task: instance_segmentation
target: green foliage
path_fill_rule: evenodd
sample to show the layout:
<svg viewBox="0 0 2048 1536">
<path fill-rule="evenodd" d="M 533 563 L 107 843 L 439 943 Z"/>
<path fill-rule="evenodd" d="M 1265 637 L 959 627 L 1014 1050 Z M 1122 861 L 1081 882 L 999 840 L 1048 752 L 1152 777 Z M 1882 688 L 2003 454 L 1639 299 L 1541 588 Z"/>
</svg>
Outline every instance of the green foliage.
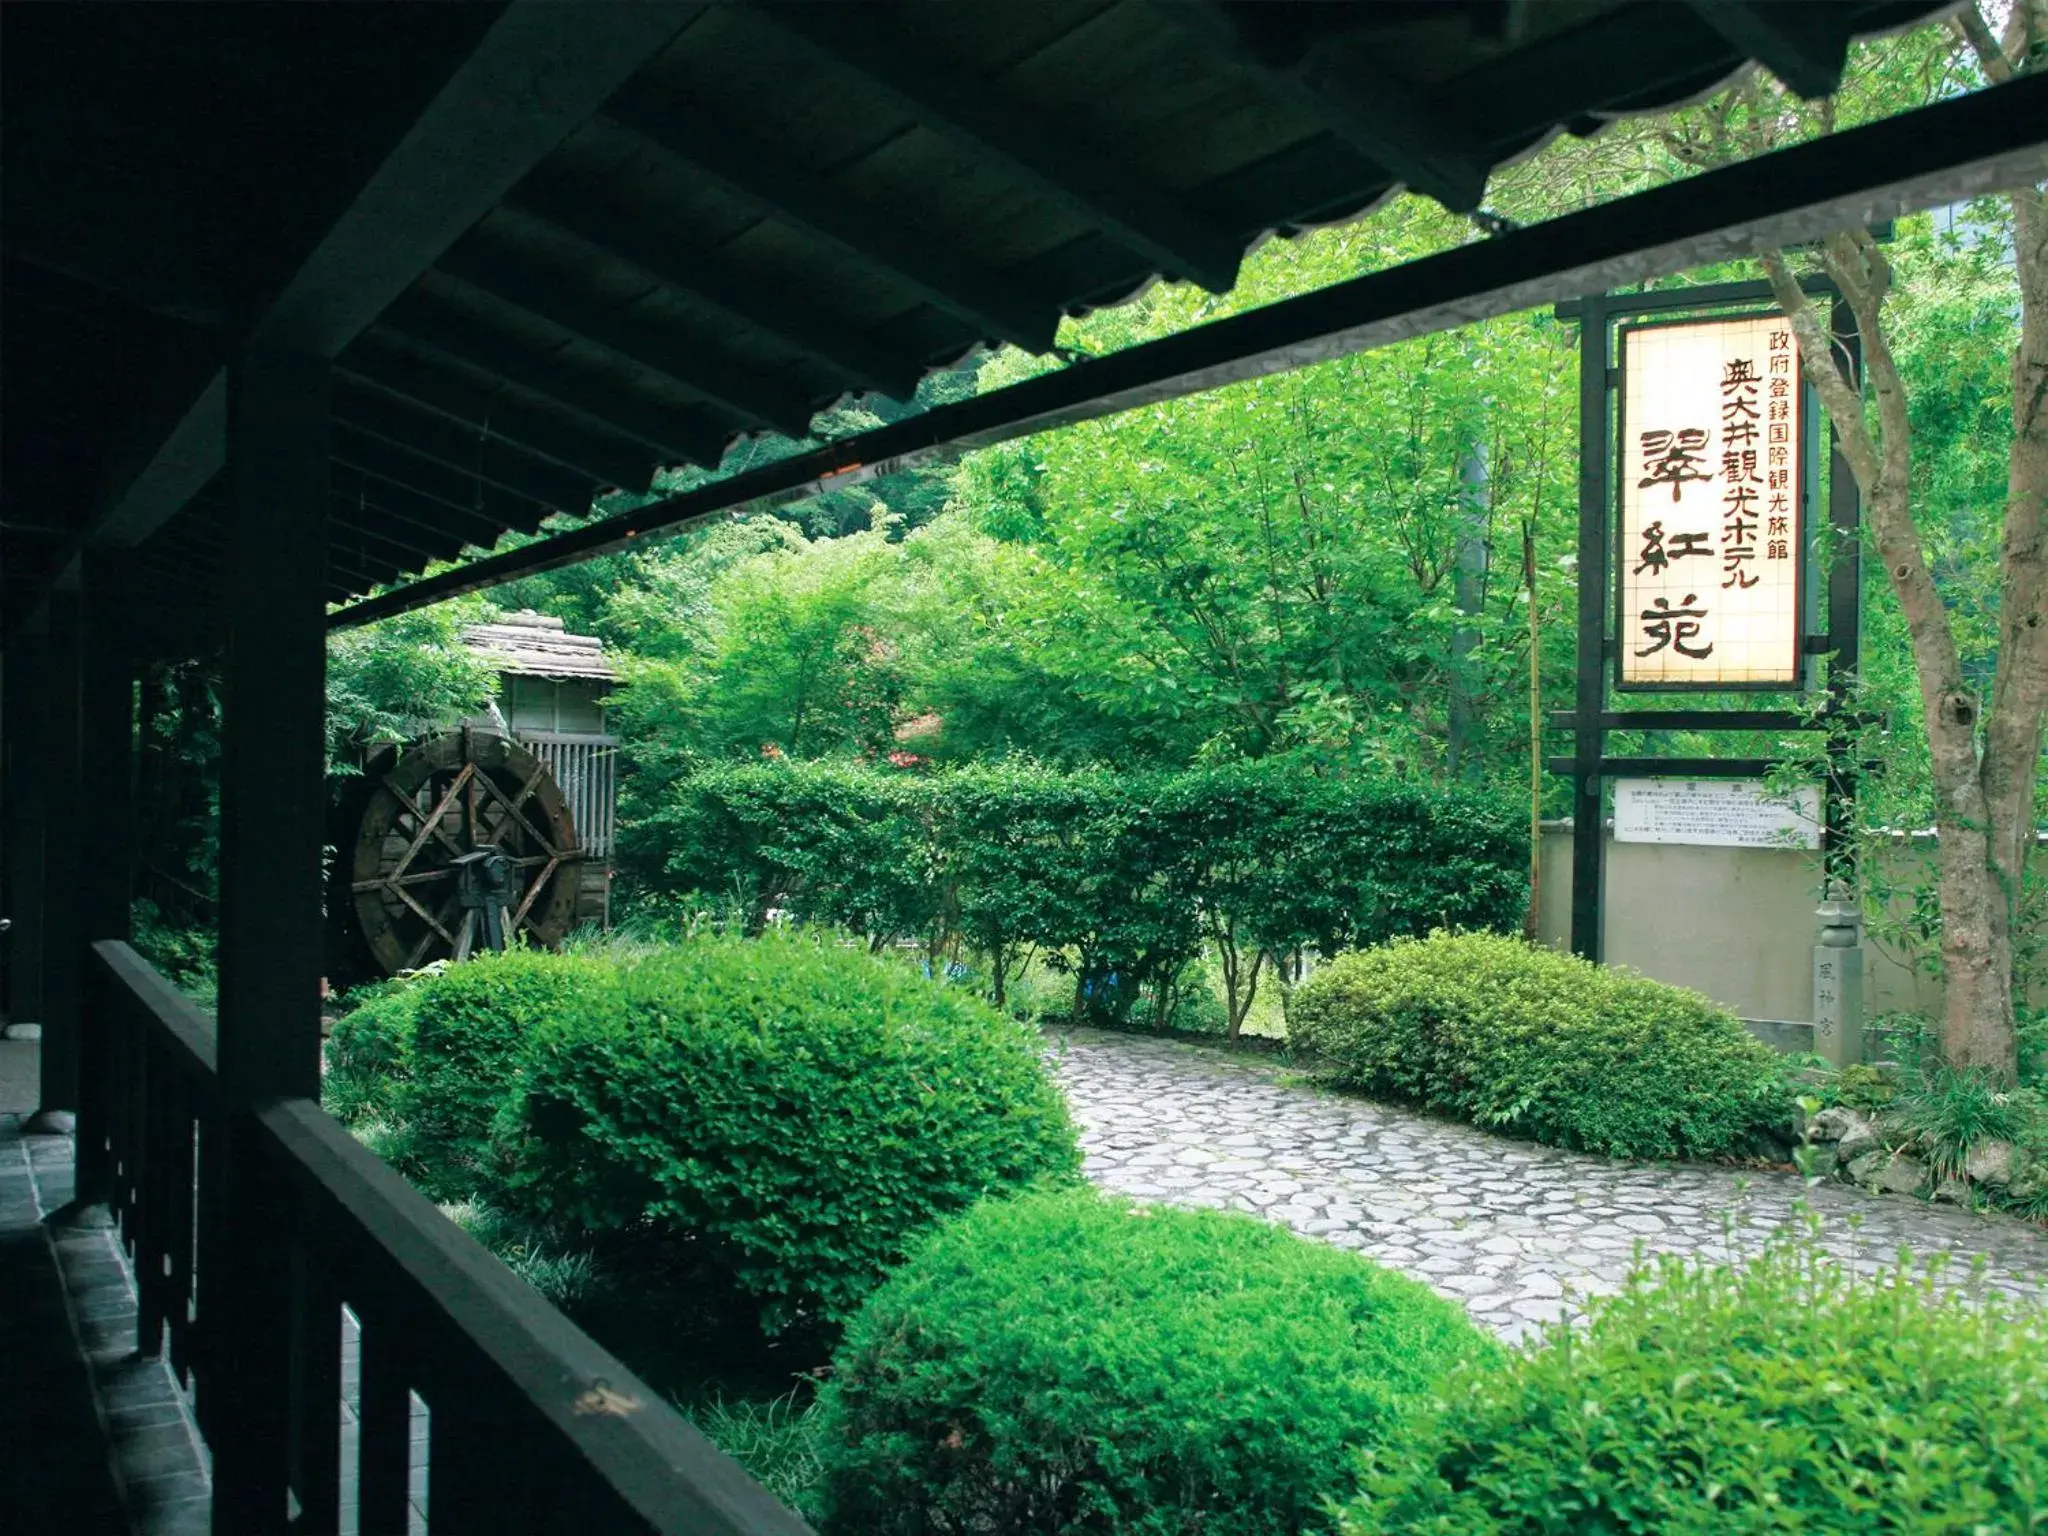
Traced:
<svg viewBox="0 0 2048 1536">
<path fill-rule="evenodd" d="M 488 711 L 498 688 L 494 668 L 462 643 L 461 630 L 488 617 L 492 609 L 472 597 L 331 634 L 328 641 L 327 702 L 330 766 L 345 768 L 358 760 L 364 749 L 382 743 L 403 742 Z"/>
<path fill-rule="evenodd" d="M 739 1462 L 752 1476 L 788 1507 L 808 1515 L 822 1467 L 820 1451 L 820 1416 L 814 1402 L 801 1402 L 796 1391 L 765 1402 L 719 1397 L 687 1411 L 697 1427 L 723 1451 Z"/>
<path fill-rule="evenodd" d="M 771 909 L 796 910 L 808 919 L 870 935 L 924 935 L 934 915 L 924 798 L 920 785 L 904 776 L 840 762 L 707 767 L 681 783 L 659 810 L 641 820 L 625 839 L 621 861 L 645 889 L 694 892 L 729 902 L 751 930 L 759 930 Z"/>
<path fill-rule="evenodd" d="M 529 1040 L 544 1024 L 609 1007 L 617 985 L 615 968 L 595 958 L 511 949 L 439 967 L 379 989 L 336 1023 L 327 1047 L 328 1070 L 322 1094 L 330 1110 L 346 1122 L 378 1124 L 383 1154 L 435 1199 L 459 1201 L 494 1187 L 502 1172 L 491 1146 L 492 1125 L 517 1077 Z"/>
<path fill-rule="evenodd" d="M 2048 1160 L 2048 1097 L 2032 1087 L 2007 1088 L 1986 1072 L 1954 1069 L 1941 1065 L 1910 1084 L 1891 1106 L 1895 1126 L 1913 1142 L 1937 1182 L 1964 1179 L 1971 1151 L 1989 1142 L 2009 1142 L 2040 1159 Z"/>
<path fill-rule="evenodd" d="M 849 1329 L 822 1397 L 822 1529 L 829 1533 L 1070 1532 L 1229 1536 L 1328 1530 L 1327 1503 L 1347 1489 L 1355 1455 L 1398 1438 L 1405 1419 L 1456 1361 L 1500 1358 L 1455 1306 L 1371 1262 L 1241 1215 L 1141 1206 L 1077 1190 L 988 1203 L 941 1229 L 870 1298 Z"/>
<path fill-rule="evenodd" d="M 1593 1303 L 1582 1331 L 1556 1330 L 1543 1347 L 1455 1375 L 1433 1419 L 1407 1440 L 1384 1448 L 1344 1524 L 1348 1536 L 1517 1536 L 1566 1531 L 1702 1536 L 1731 1532 L 1971 1533 L 2040 1530 L 2048 1512 L 2048 1318 L 2038 1306 L 1943 1288 L 1906 1267 L 1863 1280 L 1797 1237 L 1776 1239 L 1763 1255 L 1737 1268 L 1688 1266 L 1671 1256 L 1635 1273 L 1620 1296 Z"/>
<path fill-rule="evenodd" d="M 1856 1062 L 1842 1068 L 1827 1084 L 1830 1100 L 1868 1115 L 1883 1109 L 1890 1104 L 1897 1094 L 1897 1086 L 1892 1075 L 1880 1068 Z"/>
<path fill-rule="evenodd" d="M 1430 1107 L 1478 1124 L 1564 1146 L 1627 1157 L 1713 1156 L 1733 1150 L 1750 1130 L 1784 1120 L 1792 1102 L 1777 1058 L 1724 1010 L 1692 993 L 1497 935 L 1441 933 L 1341 957 L 1295 990 L 1288 1012 L 1289 1036 L 1298 1048 L 1324 1059 L 1335 1082 Z"/>
<path fill-rule="evenodd" d="M 322 1085 L 323 1104 L 331 1113 L 348 1125 L 374 1121 L 388 1126 L 396 1114 L 400 1088 L 410 1079 L 418 998 L 415 987 L 402 980 L 384 985 L 336 1020 L 325 1046 L 326 1070 Z"/>
<path fill-rule="evenodd" d="M 131 946 L 177 988 L 203 1008 L 212 1008 L 217 1003 L 218 983 L 215 935 L 206 929 L 171 924 L 153 901 L 139 898 L 130 904 Z"/>
<path fill-rule="evenodd" d="M 969 456 L 960 473 L 959 508 L 980 530 L 1030 546 L 1032 588 L 1010 605 L 1011 630 L 1026 625 L 1038 668 L 1065 679 L 1075 700 L 1158 743 L 1157 755 L 1179 763 L 1300 752 L 1332 767 L 1432 778 L 1446 769 L 1449 693 L 1458 674 L 1484 717 L 1472 760 L 1513 765 L 1526 737 L 1527 615 L 1511 568 L 1481 581 L 1462 612 L 1451 575 L 1461 549 L 1481 540 L 1505 548 L 1533 518 L 1543 567 L 1556 572 L 1570 549 L 1572 399 L 1567 329 L 1542 312 L 1496 320 L 1069 428 Z M 1418 198 L 1404 198 L 1366 225 L 1270 244 L 1247 262 L 1238 287 L 1225 298 L 1162 284 L 1131 304 L 1068 322 L 1062 338 L 1084 352 L 1107 353 L 1236 311 L 1478 238 L 1471 225 Z M 1010 382 L 1038 365 L 1006 357 L 985 370 L 989 382 Z M 1568 582 L 1552 581 L 1541 599 L 1558 621 L 1568 614 Z M 1561 684 L 1570 660 L 1559 621 L 1549 663 Z M 1461 471 L 1480 456 L 1489 471 L 1475 487 Z"/>
<path fill-rule="evenodd" d="M 759 1300 L 768 1330 L 845 1318 L 927 1225 L 991 1193 L 1076 1174 L 1079 1157 L 1064 1102 L 1040 1060 L 1035 1034 L 968 997 L 829 941 L 773 934 L 753 941 L 701 937 L 622 972 L 613 1004 L 559 1011 L 536 1031 L 505 1129 L 516 1200 L 542 1221 L 598 1234 L 654 1227 L 700 1243 L 743 1292 Z"/>
<path fill-rule="evenodd" d="M 679 781 L 664 804 L 626 835 L 624 862 L 645 889 L 697 893 L 713 906 L 730 902 L 757 929 L 771 908 L 887 941 L 914 937 L 933 954 L 955 934 L 988 959 L 994 1000 L 1006 1004 L 1008 981 L 1036 955 L 1076 976 L 1076 996 L 1095 1017 L 1120 1021 L 1149 996 L 1152 1022 L 1163 1023 L 1205 934 L 1220 950 L 1231 1000 L 1224 1027 L 1240 1026 L 1266 956 L 1308 946 L 1327 952 L 1447 924 L 1513 926 L 1525 900 L 1526 823 L 1519 809 L 1481 795 L 1431 792 L 1406 783 L 1320 777 L 1280 759 L 1170 775 L 1059 770 L 1021 761 L 989 764 L 926 776 L 840 763 L 738 765 L 708 769 Z"/>
<path fill-rule="evenodd" d="M 615 968 L 587 957 L 514 949 L 449 966 L 409 988 L 412 1036 L 410 1069 L 394 1092 L 393 1117 L 410 1132 L 420 1182 L 437 1198 L 458 1199 L 495 1185 L 500 1171 L 491 1150 L 491 1126 L 515 1083 L 531 1041 L 545 1028 L 575 1029 L 580 1021 L 614 1012 Z"/>
</svg>

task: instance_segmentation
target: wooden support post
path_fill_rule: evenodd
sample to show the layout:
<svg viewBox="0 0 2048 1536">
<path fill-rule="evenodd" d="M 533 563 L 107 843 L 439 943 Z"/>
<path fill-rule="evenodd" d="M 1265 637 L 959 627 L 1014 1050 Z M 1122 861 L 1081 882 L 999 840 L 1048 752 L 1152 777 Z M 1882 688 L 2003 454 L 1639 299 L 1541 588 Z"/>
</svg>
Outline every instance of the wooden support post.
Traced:
<svg viewBox="0 0 2048 1536">
<path fill-rule="evenodd" d="M 76 1165 L 77 1197 L 82 1204 L 103 1200 L 111 1188 L 105 1141 L 111 1106 L 104 1101 L 110 1079 L 103 1022 L 91 1017 L 83 971 L 90 942 L 129 937 L 132 869 L 134 865 L 134 660 L 131 647 L 132 617 L 143 594 L 136 589 L 132 556 L 126 551 L 93 549 L 82 560 L 80 786 L 88 813 L 77 820 L 78 888 L 84 934 L 70 963 L 79 970 L 81 1067 Z"/>
<path fill-rule="evenodd" d="M 1823 855 L 1829 880 L 1843 882 L 1852 901 L 1858 893 L 1855 801 L 1859 775 L 1854 736 L 1846 721 L 1854 705 L 1855 682 L 1860 662 L 1861 505 L 1858 484 L 1831 429 L 1828 512 L 1831 557 L 1827 577 L 1827 623 L 1830 647 L 1828 688 L 1832 725 L 1828 743 L 1829 773 Z M 1852 307 L 1837 295 L 1832 307 L 1831 328 L 1851 379 L 1861 380 L 1860 336 Z"/>
<path fill-rule="evenodd" d="M 1577 651 L 1573 765 L 1573 823 L 1570 940 L 1574 954 L 1596 961 L 1602 959 L 1605 851 L 1603 774 L 1607 604 L 1608 600 L 1609 312 L 1601 297 L 1589 297 L 1580 304 L 1580 432 L 1579 525 L 1577 552 Z"/>
<path fill-rule="evenodd" d="M 216 1380 L 201 1385 L 214 1407 L 214 1536 L 272 1532 L 285 1527 L 291 1410 L 292 1294 L 289 1193 L 250 1110 L 281 1097 L 317 1097 L 319 1089 L 319 982 L 322 970 L 322 852 L 325 833 L 325 559 L 328 494 L 328 363 L 285 351 L 251 351 L 230 369 L 228 448 L 233 510 L 221 783 L 219 1069 L 231 1113 L 223 1127 L 223 1187 L 212 1251 L 223 1268 L 203 1293 L 223 1311 L 200 1319 Z"/>
<path fill-rule="evenodd" d="M 56 592 L 49 597 L 48 630 L 37 689 L 40 707 L 35 728 L 43 817 L 40 900 L 42 993 L 39 1109 L 27 1127 L 33 1132 L 69 1134 L 74 1130 L 79 1088 L 80 985 L 85 938 L 79 894 L 77 828 L 84 810 L 79 781 L 80 681 L 80 605 L 76 593 Z"/>
<path fill-rule="evenodd" d="M 1 913 L 11 922 L 6 938 L 8 991 L 5 1001 L 9 1028 L 39 1028 L 42 1008 L 42 861 L 45 824 L 42 803 L 42 686 L 46 678 L 47 648 L 44 635 L 22 631 L 15 635 L 7 649 L 0 712 L 0 812 L 6 816 L 6 900 Z"/>
</svg>

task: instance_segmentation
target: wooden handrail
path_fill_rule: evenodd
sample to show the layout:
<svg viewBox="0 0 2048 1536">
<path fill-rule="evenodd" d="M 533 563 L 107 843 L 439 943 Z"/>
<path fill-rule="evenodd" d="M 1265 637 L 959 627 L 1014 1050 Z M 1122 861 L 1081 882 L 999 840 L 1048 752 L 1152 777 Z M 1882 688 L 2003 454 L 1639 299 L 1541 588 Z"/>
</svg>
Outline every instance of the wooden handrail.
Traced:
<svg viewBox="0 0 2048 1536">
<path fill-rule="evenodd" d="M 257 1114 L 305 1198 L 326 1203 L 352 1234 L 387 1257 L 415 1294 L 408 1299 L 433 1320 L 429 1337 L 446 1330 L 555 1430 L 651 1531 L 684 1536 L 802 1536 L 808 1529 L 617 1359 L 585 1334 L 308 1099 L 288 1099 L 265 1106 Z M 422 1380 L 423 1395 L 431 1395 L 432 1381 Z"/>
<path fill-rule="evenodd" d="M 335 1528 L 343 1475 L 334 1453 L 340 1418 L 341 1307 L 359 1319 L 363 1365 L 360 1471 L 363 1519 L 402 1523 L 408 1458 L 407 1391 L 417 1391 L 431 1414 L 427 1464 L 430 1530 L 507 1534 L 571 1529 L 667 1536 L 804 1536 L 809 1529 L 650 1388 L 358 1142 L 313 1100 L 295 1097 L 252 1106 L 229 1102 L 220 1084 L 213 1023 L 124 942 L 92 945 L 85 1125 L 99 1129 L 89 1152 L 137 1268 L 140 1349 L 153 1355 L 168 1336 L 175 1371 L 197 1375 L 202 1426 L 218 1458 L 270 1469 L 257 1483 L 298 1492 L 305 1531 Z M 238 1399 L 242 1371 L 296 1382 L 290 1427 L 221 1412 Z M 270 1529 L 253 1515 L 233 1528 Z"/>
<path fill-rule="evenodd" d="M 157 971 L 125 941 L 106 940 L 93 943 L 93 952 L 131 997 L 148 1015 L 179 1058 L 180 1064 L 199 1087 L 211 1094 L 218 1089 L 218 1063 L 214 1021 Z"/>
</svg>

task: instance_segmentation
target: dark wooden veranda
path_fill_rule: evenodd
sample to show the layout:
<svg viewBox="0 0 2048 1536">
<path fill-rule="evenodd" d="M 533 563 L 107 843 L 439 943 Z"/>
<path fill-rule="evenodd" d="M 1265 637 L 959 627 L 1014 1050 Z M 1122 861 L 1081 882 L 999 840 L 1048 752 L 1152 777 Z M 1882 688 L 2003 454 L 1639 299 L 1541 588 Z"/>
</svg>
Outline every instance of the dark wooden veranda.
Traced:
<svg viewBox="0 0 2048 1536">
<path fill-rule="evenodd" d="M 774 1533 L 802 1527 L 653 1394 L 355 1143 L 318 1108 L 325 634 L 365 619 L 948 446 L 986 442 L 1891 216 L 2048 175 L 2048 83 L 2034 77 L 1259 311 L 833 444 L 406 587 L 425 568 L 680 465 L 714 469 L 742 436 L 804 437 L 816 412 L 851 393 L 906 397 L 925 373 L 989 342 L 1049 351 L 1060 316 L 1124 298 L 1160 275 L 1226 291 L 1259 238 L 1357 214 L 1400 185 L 1473 211 L 1492 168 L 1549 137 L 1700 93 L 1754 58 L 1806 93 L 1830 89 L 1852 36 L 1925 20 L 1927 0 L 1590 0 L 1239 6 L 1128 0 L 853 5 L 0 6 L 5 126 L 0 494 L 0 791 L 8 1016 L 42 1026 L 34 1120 L 5 1127 L 76 1173 L 57 1229 L 17 1200 L 0 1341 L 87 1316 L 73 1234 L 110 1212 L 134 1315 L 133 1361 L 163 1360 L 211 1453 L 204 1518 L 214 1532 L 404 1531 L 421 1467 L 431 1530 Z M 129 949 L 136 671 L 146 660 L 224 656 L 219 1016 L 188 1006 Z M 60 1388 L 83 1415 L 24 1408 L 20 1373 L 0 1370 L 6 1455 L 63 1469 L 77 1506 L 0 1509 L 7 1530 L 84 1529 L 96 1430 L 120 1419 L 97 1375 Z M 344 1307 L 361 1374 L 344 1409 Z"/>
</svg>

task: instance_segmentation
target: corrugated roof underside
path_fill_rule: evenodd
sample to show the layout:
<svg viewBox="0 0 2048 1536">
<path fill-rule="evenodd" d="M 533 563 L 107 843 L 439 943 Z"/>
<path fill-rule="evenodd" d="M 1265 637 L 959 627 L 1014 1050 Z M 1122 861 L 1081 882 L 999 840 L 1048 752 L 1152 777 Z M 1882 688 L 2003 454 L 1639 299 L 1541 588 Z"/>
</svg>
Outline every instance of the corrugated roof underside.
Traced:
<svg viewBox="0 0 2048 1536">
<path fill-rule="evenodd" d="M 337 481 L 335 593 L 353 592 L 586 502 L 597 487 L 645 488 L 657 465 L 714 465 L 741 435 L 805 435 L 815 412 L 852 392 L 906 398 L 924 374 L 992 342 L 1046 348 L 1062 315 L 1125 299 L 1162 274 L 1227 289 L 1243 252 L 1266 234 L 1354 216 L 1404 182 L 1466 188 L 1553 133 L 1699 93 L 1742 61 L 1693 8 L 1647 0 L 1552 0 L 1544 5 L 1416 4 L 1202 7 L 1143 0 L 1040 0 L 1024 3 L 706 6 L 645 70 L 466 236 L 342 358 L 337 410 L 349 448 Z M 1927 5 L 1847 0 L 1802 10 L 1809 24 L 1847 36 L 1915 19 Z M 204 560 L 211 515 L 200 505 L 172 523 L 169 546 Z"/>
</svg>

